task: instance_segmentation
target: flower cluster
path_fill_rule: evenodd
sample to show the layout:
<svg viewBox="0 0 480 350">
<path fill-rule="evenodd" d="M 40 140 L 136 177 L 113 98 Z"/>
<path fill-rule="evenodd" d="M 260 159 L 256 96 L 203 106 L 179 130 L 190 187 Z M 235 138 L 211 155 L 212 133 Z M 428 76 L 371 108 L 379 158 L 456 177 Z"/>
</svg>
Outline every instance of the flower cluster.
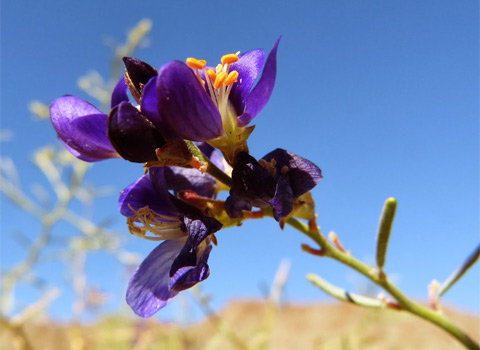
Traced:
<svg viewBox="0 0 480 350">
<path fill-rule="evenodd" d="M 215 233 L 221 229 L 236 225 L 249 218 L 260 218 L 266 215 L 272 216 L 282 225 L 292 216 L 305 219 L 313 219 L 313 203 L 309 192 L 322 178 L 321 170 L 313 163 L 299 156 L 278 148 L 257 161 L 249 152 L 247 141 L 254 128 L 250 123 L 266 104 L 272 93 L 276 77 L 278 39 L 265 60 L 263 49 L 222 56 L 220 65 L 208 66 L 205 60 L 187 58 L 185 62 L 177 61 L 168 62 L 158 70 L 138 59 L 125 56 L 125 75 L 118 83 L 112 93 L 110 113 L 105 114 L 89 103 L 75 96 L 63 96 L 53 101 L 50 107 L 51 120 L 59 138 L 73 155 L 80 159 L 91 162 L 113 158 L 121 158 L 144 165 L 145 173 L 120 193 L 119 212 L 126 217 L 129 231 L 136 236 L 155 241 L 163 241 L 147 256 L 130 280 L 127 292 L 127 302 L 139 316 L 149 317 L 172 300 L 176 294 L 207 278 L 210 272 L 207 261 L 213 245 L 217 244 Z M 216 199 L 219 191 L 230 191 L 226 201 Z"/>
</svg>

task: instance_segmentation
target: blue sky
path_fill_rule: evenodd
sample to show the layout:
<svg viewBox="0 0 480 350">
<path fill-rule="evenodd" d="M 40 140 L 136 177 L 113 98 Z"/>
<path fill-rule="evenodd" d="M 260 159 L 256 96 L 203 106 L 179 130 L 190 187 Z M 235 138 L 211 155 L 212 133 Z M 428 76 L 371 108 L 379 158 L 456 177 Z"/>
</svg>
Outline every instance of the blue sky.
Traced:
<svg viewBox="0 0 480 350">
<path fill-rule="evenodd" d="M 149 47 L 138 51 L 136 56 L 158 68 L 169 60 L 195 56 L 216 63 L 223 54 L 262 47 L 269 51 L 279 34 L 283 36 L 279 49 L 277 83 L 268 105 L 254 121 L 256 128 L 249 141 L 251 153 L 258 158 L 279 146 L 311 160 L 323 169 L 324 178 L 314 191 L 319 223 L 324 233 L 334 230 L 357 258 L 373 261 L 376 229 L 384 200 L 392 195 L 399 201 L 385 270 L 395 275 L 399 285 L 407 294 L 419 299 L 427 298 L 427 286 L 432 279 L 444 280 L 479 243 L 479 63 L 478 1 L 296 1 L 243 1 L 235 4 L 226 2 L 130 1 L 75 2 L 18 0 L 1 2 L 1 128 L 13 131 L 14 139 L 1 144 L 2 157 L 12 157 L 21 173 L 22 183 L 27 192 L 31 183 L 42 181 L 30 162 L 33 149 L 50 144 L 58 145 L 54 130 L 48 122 L 35 121 L 27 108 L 29 101 L 38 100 L 48 103 L 66 93 L 88 98 L 76 85 L 77 78 L 93 68 L 108 77 L 110 52 L 102 43 L 107 35 L 123 42 L 125 31 L 147 16 L 153 21 Z M 349 289 L 355 289 L 359 283 L 352 272 L 334 262 L 301 253 L 300 244 L 309 241 L 291 229 L 280 230 L 273 220 L 245 222 L 242 227 L 223 231 L 218 234 L 219 244 L 210 255 L 211 277 L 202 285 L 205 291 L 212 294 L 216 306 L 236 297 L 261 297 L 261 285 L 270 284 L 280 260 L 287 258 L 293 263 L 285 295 L 288 301 L 329 300 L 305 280 L 306 273 L 316 272 L 331 282 Z M 1 257 L 2 269 L 19 260 L 24 251 L 10 237 L 18 230 L 34 237 L 39 227 L 1 196 Z M 113 258 L 102 254 L 92 254 L 87 265 L 89 281 L 113 294 L 112 305 L 122 304 L 127 281 Z M 95 164 L 88 178 L 97 185 L 112 185 L 117 192 L 141 175 L 141 167 L 118 160 Z M 480 308 L 480 270 L 477 266 L 444 297 L 445 303 L 478 312 Z M 128 235 L 123 219 L 116 212 L 116 194 L 102 200 L 95 213 L 98 217 L 115 216 L 114 227 Z M 127 248 L 145 255 L 154 247 L 151 242 L 128 238 Z M 68 292 L 51 306 L 56 316 L 69 300 Z M 21 294 L 26 301 L 36 299 L 32 291 Z M 63 272 L 52 266 L 42 268 L 59 274 L 58 282 Z"/>
</svg>

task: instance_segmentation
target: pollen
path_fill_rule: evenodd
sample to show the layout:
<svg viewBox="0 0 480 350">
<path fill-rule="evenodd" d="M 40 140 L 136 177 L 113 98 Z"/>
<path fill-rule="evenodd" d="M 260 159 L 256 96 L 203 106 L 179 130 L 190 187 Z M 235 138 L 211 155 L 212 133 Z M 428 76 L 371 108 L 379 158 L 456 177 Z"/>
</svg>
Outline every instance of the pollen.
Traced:
<svg viewBox="0 0 480 350">
<path fill-rule="evenodd" d="M 194 69 L 202 69 L 204 68 L 206 64 L 206 60 L 201 60 L 191 57 L 190 57 L 186 59 L 186 64 L 190 67 Z"/>
<path fill-rule="evenodd" d="M 227 86 L 231 85 L 236 82 L 237 82 L 239 74 L 237 71 L 234 70 L 230 72 L 225 80 L 224 84 Z"/>
<path fill-rule="evenodd" d="M 223 56 L 222 56 L 221 60 L 222 64 L 230 64 L 234 63 L 238 61 L 238 55 L 236 54 L 228 54 Z"/>
<path fill-rule="evenodd" d="M 217 89 L 223 84 L 227 77 L 228 76 L 226 72 L 222 71 L 216 75 L 216 78 L 214 82 L 214 88 Z"/>
<path fill-rule="evenodd" d="M 211 68 L 207 70 L 207 73 L 211 81 L 215 81 L 216 75 L 216 73 L 214 69 Z"/>
</svg>

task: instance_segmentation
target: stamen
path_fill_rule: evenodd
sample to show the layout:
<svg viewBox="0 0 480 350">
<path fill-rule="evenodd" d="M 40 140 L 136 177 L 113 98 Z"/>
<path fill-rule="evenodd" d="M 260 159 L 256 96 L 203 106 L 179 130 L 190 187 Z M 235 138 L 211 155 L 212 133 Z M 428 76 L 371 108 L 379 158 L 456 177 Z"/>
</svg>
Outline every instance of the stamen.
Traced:
<svg viewBox="0 0 480 350">
<path fill-rule="evenodd" d="M 212 82 L 214 82 L 216 77 L 216 71 L 211 68 L 207 70 L 208 77 L 209 77 Z"/>
<path fill-rule="evenodd" d="M 224 84 L 228 86 L 233 84 L 233 83 L 237 82 L 239 74 L 237 71 L 234 70 L 230 72 L 225 80 Z"/>
<path fill-rule="evenodd" d="M 127 224 L 130 232 L 139 237 L 151 240 L 162 240 L 179 238 L 185 235 L 180 228 L 180 221 L 176 218 L 163 215 L 157 213 L 146 206 L 136 211 L 129 205 L 130 210 L 135 214 L 127 219 Z M 147 232 L 151 232 L 154 236 L 147 236 Z"/>
<path fill-rule="evenodd" d="M 202 69 L 204 68 L 206 64 L 206 60 L 199 60 L 195 58 L 191 57 L 190 57 L 186 59 L 186 63 L 190 68 L 197 69 Z"/>
<path fill-rule="evenodd" d="M 221 61 L 223 65 L 227 64 L 231 64 L 237 62 L 238 60 L 238 55 L 236 54 L 229 54 L 222 56 Z"/>
<path fill-rule="evenodd" d="M 213 102 L 218 105 L 216 94 L 215 95 L 214 90 L 212 86 L 214 81 L 215 81 L 216 75 L 216 74 L 213 69 L 210 68 L 207 72 L 205 69 L 203 70 L 205 78 L 205 80 L 207 84 L 209 93 L 210 93 L 210 96 Z M 215 76 L 211 75 L 213 74 L 208 72 L 211 71 L 212 71 L 214 75 Z"/>
<path fill-rule="evenodd" d="M 288 166 L 283 166 L 281 169 L 281 174 L 286 174 L 289 170 Z"/>
<path fill-rule="evenodd" d="M 276 162 L 274 158 L 272 158 L 270 162 L 265 161 L 267 160 L 261 159 L 258 161 L 261 166 L 265 168 L 274 176 L 276 175 Z"/>
<path fill-rule="evenodd" d="M 218 64 L 215 69 L 216 73 L 217 74 L 218 74 L 223 70 L 223 66 L 222 64 Z"/>
<path fill-rule="evenodd" d="M 213 232 L 210 236 L 212 243 L 216 246 L 218 246 L 218 241 L 215 235 L 214 234 Z"/>
<path fill-rule="evenodd" d="M 226 73 L 222 71 L 216 77 L 214 84 L 214 88 L 217 89 L 222 85 L 227 77 L 227 73 Z"/>
</svg>

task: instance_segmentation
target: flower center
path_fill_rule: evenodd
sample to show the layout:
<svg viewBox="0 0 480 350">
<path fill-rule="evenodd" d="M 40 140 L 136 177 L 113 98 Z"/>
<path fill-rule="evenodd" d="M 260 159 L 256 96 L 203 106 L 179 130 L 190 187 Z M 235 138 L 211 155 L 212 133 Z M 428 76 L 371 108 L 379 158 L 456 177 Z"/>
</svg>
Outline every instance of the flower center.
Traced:
<svg viewBox="0 0 480 350">
<path fill-rule="evenodd" d="M 202 85 L 218 108 L 222 118 L 223 128 L 227 137 L 234 134 L 237 127 L 236 113 L 230 104 L 228 98 L 234 83 L 238 81 L 239 73 L 235 70 L 230 70 L 230 66 L 238 60 L 238 53 L 234 54 L 228 54 L 221 57 L 221 64 L 217 65 L 215 69 L 206 67 L 206 61 L 190 57 L 186 59 L 186 64 L 195 71 L 196 76 Z M 203 73 L 203 79 L 201 73 Z"/>
</svg>

